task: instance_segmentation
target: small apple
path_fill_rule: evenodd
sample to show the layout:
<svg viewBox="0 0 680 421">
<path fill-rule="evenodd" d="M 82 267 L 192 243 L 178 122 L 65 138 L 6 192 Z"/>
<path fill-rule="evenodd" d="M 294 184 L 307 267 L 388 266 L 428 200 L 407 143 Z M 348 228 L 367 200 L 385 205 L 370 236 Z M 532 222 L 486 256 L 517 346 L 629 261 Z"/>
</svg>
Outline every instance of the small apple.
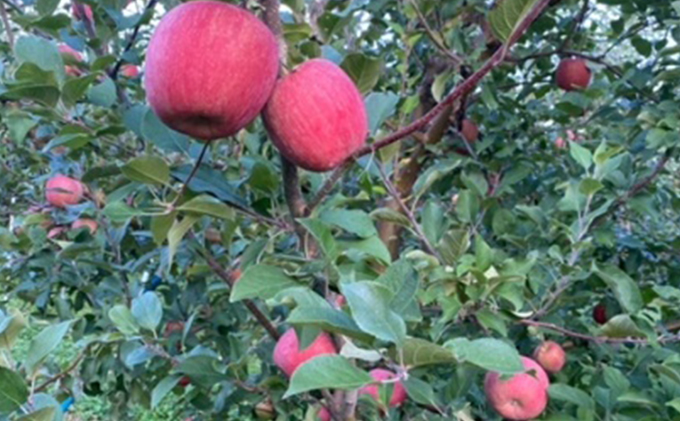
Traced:
<svg viewBox="0 0 680 421">
<path fill-rule="evenodd" d="M 479 134 L 479 130 L 475 123 L 468 119 L 464 119 L 462 122 L 460 133 L 467 142 L 471 144 L 477 141 Z"/>
<path fill-rule="evenodd" d="M 58 50 L 61 54 L 66 64 L 65 69 L 67 75 L 72 76 L 78 76 L 82 74 L 82 71 L 78 68 L 76 64 L 83 61 L 83 57 L 82 54 L 71 47 L 65 44 L 61 44 L 58 46 Z"/>
<path fill-rule="evenodd" d="M 263 112 L 264 123 L 274 144 L 283 156 L 298 166 L 311 171 L 322 172 L 335 168 L 351 156 L 364 145 L 368 134 L 368 118 L 362 95 L 348 75 L 338 66 L 332 62 L 324 59 L 314 59 L 306 62 L 278 81 L 274 90 Z"/>
<path fill-rule="evenodd" d="M 321 407 L 318 412 L 317 417 L 319 421 L 331 421 L 332 418 L 329 410 L 325 407 Z"/>
<path fill-rule="evenodd" d="M 565 149 L 567 145 L 567 143 L 563 137 L 558 137 L 555 141 L 555 146 L 559 149 Z"/>
<path fill-rule="evenodd" d="M 149 104 L 161 120 L 171 128 L 200 140 L 208 141 L 234 135 L 258 116 L 267 101 L 275 84 L 279 69 L 279 53 L 278 42 L 272 33 L 256 16 L 241 8 L 224 2 L 199 0 L 185 3 L 174 8 L 161 19 L 151 39 L 147 50 L 145 70 L 145 85 Z"/>
<path fill-rule="evenodd" d="M 98 227 L 98 223 L 94 220 L 85 218 L 81 218 L 73 222 L 72 226 L 70 227 L 74 230 L 77 230 L 81 228 L 88 228 L 91 234 L 95 234 L 96 232 Z"/>
<path fill-rule="evenodd" d="M 67 231 L 65 230 L 68 230 L 64 227 L 54 227 L 48 231 L 47 236 L 48 239 L 53 239 L 57 238 Z"/>
<path fill-rule="evenodd" d="M 605 304 L 604 303 L 600 303 L 593 308 L 593 318 L 595 322 L 601 325 L 606 324 L 609 319 L 609 317 L 607 313 L 607 308 Z"/>
<path fill-rule="evenodd" d="M 274 362 L 286 375 L 290 377 L 300 365 L 320 355 L 329 354 L 338 354 L 335 345 L 332 339 L 327 333 L 323 332 L 304 350 L 300 349 L 297 335 L 294 329 L 290 327 L 278 341 L 274 349 L 273 358 Z"/>
<path fill-rule="evenodd" d="M 392 394 L 389 401 L 389 407 L 398 407 L 407 399 L 407 393 L 401 381 L 398 381 L 393 384 Z M 374 380 L 381 381 L 393 379 L 396 375 L 395 373 L 389 370 L 377 368 L 369 372 L 369 373 Z M 376 401 L 380 401 L 380 388 L 387 387 L 386 385 L 374 384 L 362 387 L 359 391 L 359 394 L 367 394 L 372 396 Z"/>
<path fill-rule="evenodd" d="M 538 363 L 546 371 L 553 374 L 562 370 L 566 362 L 566 355 L 564 350 L 558 343 L 551 341 L 546 341 L 537 347 L 533 356 Z"/>
<path fill-rule="evenodd" d="M 189 376 L 184 376 L 179 380 L 178 385 L 184 388 L 186 388 L 191 382 L 191 380 Z"/>
<path fill-rule="evenodd" d="M 140 73 L 139 68 L 138 66 L 130 64 L 126 64 L 121 67 L 120 71 L 121 75 L 127 78 L 133 79 L 138 77 Z"/>
<path fill-rule="evenodd" d="M 563 59 L 558 66 L 556 73 L 556 79 L 557 85 L 565 91 L 569 91 L 587 88 L 591 81 L 592 73 L 585 60 L 578 58 L 569 58 L 567 59 Z"/>
<path fill-rule="evenodd" d="M 46 184 L 46 200 L 52 205 L 59 208 L 65 208 L 66 206 L 78 204 L 83 199 L 85 191 L 84 185 L 79 181 L 62 175 L 58 175 L 49 179 Z"/>
<path fill-rule="evenodd" d="M 484 387 L 487 398 L 492 407 L 502 416 L 510 420 L 528 420 L 539 416 L 546 408 L 548 401 L 547 390 L 549 386 L 549 379 L 544 370 L 534 360 L 522 356 L 523 365 L 528 372 L 517 374 L 506 380 L 501 380 L 501 374 L 496 372 L 490 372 L 486 375 Z"/>
</svg>

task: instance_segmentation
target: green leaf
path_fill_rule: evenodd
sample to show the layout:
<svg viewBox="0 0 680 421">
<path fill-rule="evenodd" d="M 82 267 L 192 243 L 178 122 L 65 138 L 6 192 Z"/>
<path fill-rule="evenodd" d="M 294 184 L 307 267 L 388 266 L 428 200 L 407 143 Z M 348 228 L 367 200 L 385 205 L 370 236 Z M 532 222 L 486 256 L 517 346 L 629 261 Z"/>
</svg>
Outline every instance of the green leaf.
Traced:
<svg viewBox="0 0 680 421">
<path fill-rule="evenodd" d="M 369 57 L 360 53 L 353 53 L 348 55 L 347 55 L 341 64 L 341 66 L 352 79 L 361 93 L 364 94 L 370 92 L 377 83 L 379 79 L 382 65 L 382 61 L 378 59 Z"/>
<path fill-rule="evenodd" d="M 610 265 L 599 266 L 593 261 L 592 269 L 595 274 L 603 280 L 614 293 L 616 298 L 624 310 L 628 313 L 634 313 L 640 310 L 643 305 L 642 297 L 639 289 L 636 283 L 624 272 L 616 266 Z"/>
<path fill-rule="evenodd" d="M 167 185 L 170 179 L 170 169 L 163 159 L 153 156 L 144 156 L 133 159 L 121 167 L 121 172 L 130 180 L 148 184 Z"/>
<path fill-rule="evenodd" d="M 363 330 L 382 340 L 392 342 L 401 347 L 405 339 L 406 327 L 403 319 L 396 313 L 390 309 L 390 304 L 393 298 L 393 294 L 385 285 L 375 282 L 356 282 L 341 284 L 341 291 L 346 298 L 352 311 L 352 315 L 358 326 Z"/>
<path fill-rule="evenodd" d="M 330 261 L 334 261 L 338 256 L 339 253 L 338 246 L 329 227 L 319 220 L 314 218 L 307 218 L 303 219 L 298 219 L 299 223 L 314 237 L 321 247 L 325 255 Z"/>
<path fill-rule="evenodd" d="M 300 284 L 285 274 L 283 270 L 277 267 L 268 265 L 261 264 L 248 267 L 244 272 L 239 281 L 235 284 L 231 293 L 230 302 L 236 302 L 244 299 L 251 298 L 269 299 L 277 295 L 279 292 L 288 288 L 299 287 Z"/>
<path fill-rule="evenodd" d="M 416 299 L 419 283 L 418 275 L 410 261 L 406 260 L 401 260 L 390 265 L 386 271 L 378 278 L 374 281 L 384 285 L 392 292 L 393 297 L 390 303 L 390 308 L 395 312 L 408 320 L 414 320 L 406 316 L 412 316 L 409 310 L 414 307 L 416 308 L 416 320 L 420 319 L 418 304 Z"/>
<path fill-rule="evenodd" d="M 56 45 L 48 40 L 37 36 L 22 36 L 16 40 L 14 51 L 17 59 L 20 63 L 29 62 L 35 64 L 43 70 L 54 72 L 59 80 L 63 80 L 65 76 L 64 69 L 64 64 L 61 55 L 58 50 Z"/>
<path fill-rule="evenodd" d="M 329 388 L 343 390 L 353 390 L 369 384 L 373 381 L 372 377 L 366 372 L 352 365 L 351 362 L 344 357 L 337 355 L 324 355 L 313 358 L 297 368 L 290 381 L 290 385 L 284 396 L 284 399 L 294 395 L 313 390 L 324 389 Z"/>
<path fill-rule="evenodd" d="M 150 228 L 155 244 L 159 246 L 163 244 L 167 238 L 169 232 L 175 220 L 177 213 L 173 212 L 166 215 L 159 215 L 153 216 L 151 220 L 151 224 Z"/>
<path fill-rule="evenodd" d="M 101 83 L 90 88 L 87 94 L 88 100 L 92 103 L 99 106 L 108 108 L 115 104 L 117 97 L 115 84 L 111 78 L 105 77 Z"/>
<path fill-rule="evenodd" d="M 615 338 L 638 337 L 645 337 L 644 333 L 635 323 L 628 314 L 621 314 L 613 317 L 604 325 L 600 328 L 601 335 L 607 337 Z"/>
<path fill-rule="evenodd" d="M 359 236 L 365 238 L 377 235 L 377 231 L 370 216 L 363 211 L 359 210 L 331 209 L 323 212 L 319 217 L 320 220 L 328 224 L 334 225 Z"/>
<path fill-rule="evenodd" d="M 191 191 L 198 193 L 211 193 L 222 201 L 238 205 L 242 207 L 248 207 L 247 202 L 236 193 L 236 188 L 230 181 L 226 179 L 223 173 L 205 166 L 201 166 L 191 180 L 188 186 Z M 186 165 L 177 169 L 173 169 L 172 176 L 183 182 L 188 178 L 192 170 L 192 166 Z"/>
<path fill-rule="evenodd" d="M 559 400 L 568 402 L 590 409 L 594 409 L 594 403 L 591 397 L 585 392 L 581 390 L 565 384 L 552 384 L 548 391 L 551 399 Z"/>
<path fill-rule="evenodd" d="M 114 222 L 125 222 L 129 219 L 138 216 L 144 215 L 144 212 L 130 207 L 122 201 L 114 201 L 116 202 L 111 202 L 106 205 L 103 211 L 104 215 L 106 216 Z"/>
<path fill-rule="evenodd" d="M 5 367 L 0 367 L 0 413 L 9 413 L 16 410 L 27 401 L 29 395 L 29 391 L 22 377 L 15 372 Z"/>
<path fill-rule="evenodd" d="M 393 223 L 406 227 L 410 227 L 411 223 L 407 217 L 401 213 L 389 208 L 378 208 L 370 213 L 371 218 L 375 220 Z"/>
<path fill-rule="evenodd" d="M 439 241 L 443 234 L 445 225 L 444 208 L 438 203 L 433 200 L 429 200 L 423 208 L 421 219 L 422 228 L 426 238 L 433 244 L 435 244 Z"/>
<path fill-rule="evenodd" d="M 43 330 L 31 341 L 25 362 L 28 373 L 34 373 L 45 358 L 56 349 L 68 332 L 71 326 L 72 321 L 66 321 L 55 325 L 49 326 Z"/>
<path fill-rule="evenodd" d="M 20 333 L 27 324 L 26 320 L 22 313 L 15 309 L 10 309 L 11 316 L 9 315 L 5 316 L 0 322 L 0 348 L 11 349 L 14 345 Z"/>
<path fill-rule="evenodd" d="M 462 222 L 473 223 L 475 220 L 480 210 L 480 202 L 478 196 L 469 190 L 464 190 L 459 193 L 459 198 L 456 207 L 456 213 Z"/>
<path fill-rule="evenodd" d="M 62 99 L 66 106 L 74 106 L 78 101 L 82 99 L 91 86 L 97 79 L 97 74 L 88 74 L 88 75 L 67 80 L 62 87 Z"/>
<path fill-rule="evenodd" d="M 20 417 L 15 420 L 19 421 L 53 421 L 57 413 L 58 409 L 57 407 L 52 406 L 50 407 L 46 407 L 38 410 L 26 415 Z"/>
<path fill-rule="evenodd" d="M 384 93 L 380 92 L 372 92 L 365 99 L 366 108 L 368 112 L 370 133 L 375 134 L 384 122 L 395 113 L 397 105 L 400 99 L 398 95 L 392 92 L 388 92 Z"/>
<path fill-rule="evenodd" d="M 436 407 L 438 407 L 439 404 L 437 400 L 432 386 L 428 383 L 413 376 L 409 376 L 406 380 L 402 381 L 403 386 L 404 386 L 409 397 L 418 404 Z"/>
<path fill-rule="evenodd" d="M 197 216 L 191 215 L 187 215 L 180 221 L 175 220 L 172 226 L 168 232 L 168 268 L 172 267 L 174 257 L 185 235 L 200 218 Z"/>
<path fill-rule="evenodd" d="M 445 263 L 452 265 L 456 264 L 457 260 L 468 250 L 471 244 L 469 230 L 464 230 L 452 230 L 445 233 L 437 247 L 440 252 Z"/>
<path fill-rule="evenodd" d="M 391 263 L 391 254 L 385 245 L 379 237 L 377 235 L 360 240 L 352 241 L 339 241 L 338 243 L 342 248 L 343 250 L 347 250 L 346 254 L 350 255 L 354 251 L 366 254 L 379 260 L 386 264 Z"/>
<path fill-rule="evenodd" d="M 200 195 L 181 205 L 178 209 L 180 211 L 201 215 L 206 215 L 221 219 L 230 220 L 234 218 L 235 214 L 232 208 L 231 208 L 212 196 L 206 195 Z"/>
<path fill-rule="evenodd" d="M 126 113 L 126 124 L 130 125 L 139 124 L 132 126 L 140 128 L 138 134 L 161 149 L 167 152 L 176 152 L 188 155 L 190 145 L 190 141 L 188 137 L 172 130 L 165 126 L 155 114 L 149 108 L 143 107 L 135 107 Z"/>
<path fill-rule="evenodd" d="M 456 362 L 456 359 L 451 351 L 448 349 L 423 339 L 410 337 L 405 340 L 403 348 L 400 355 L 398 350 L 394 348 L 390 350 L 390 354 L 395 360 L 403 356 L 403 363 L 410 367 L 416 367 L 440 364 L 452 364 Z"/>
<path fill-rule="evenodd" d="M 36 4 L 35 2 L 36 9 L 41 16 L 45 16 L 52 15 L 57 8 L 60 2 L 59 0 L 37 0 Z"/>
<path fill-rule="evenodd" d="M 451 349 L 457 360 L 469 363 L 490 371 L 498 372 L 502 374 L 514 374 L 524 370 L 519 354 L 515 348 L 500 340 L 489 338 L 478 339 L 471 341 L 465 338 L 457 338 L 446 342 L 445 347 Z"/>
<path fill-rule="evenodd" d="M 110 319 L 119 331 L 124 334 L 129 336 L 137 334 L 139 331 L 139 326 L 131 312 L 125 305 L 116 305 L 110 309 L 108 315 Z"/>
<path fill-rule="evenodd" d="M 591 152 L 587 149 L 575 142 L 570 141 L 570 154 L 573 159 L 578 163 L 587 171 L 591 166 L 593 162 L 593 156 Z"/>
<path fill-rule="evenodd" d="M 520 23 L 536 4 L 537 0 L 500 0 L 494 7 L 489 14 L 488 19 L 494 34 L 500 41 L 507 42 L 512 38 Z"/>
<path fill-rule="evenodd" d="M 605 187 L 601 182 L 592 178 L 586 178 L 581 181 L 579 188 L 579 191 L 583 194 L 588 196 L 593 195 Z"/>
<path fill-rule="evenodd" d="M 318 307 L 302 306 L 298 305 L 287 318 L 287 322 L 294 325 L 309 326 L 317 327 L 324 331 L 341 334 L 364 341 L 370 341 L 372 337 L 363 332 L 352 319 L 344 312 L 329 307 Z"/>
<path fill-rule="evenodd" d="M 210 388 L 220 383 L 229 379 L 224 373 L 225 369 L 224 365 L 215 357 L 211 355 L 195 355 L 187 358 L 181 362 L 176 368 L 176 372 L 189 376 L 192 382 L 204 388 Z"/>
<path fill-rule="evenodd" d="M 150 331 L 155 331 L 162 319 L 163 311 L 161 302 L 155 292 L 147 291 L 140 296 L 135 298 L 132 302 L 132 307 L 131 312 L 137 323 L 140 326 Z"/>
<path fill-rule="evenodd" d="M 167 395 L 179 382 L 182 376 L 178 375 L 172 375 L 164 378 L 155 386 L 151 394 L 151 409 L 157 408 L 160 403 Z"/>
</svg>

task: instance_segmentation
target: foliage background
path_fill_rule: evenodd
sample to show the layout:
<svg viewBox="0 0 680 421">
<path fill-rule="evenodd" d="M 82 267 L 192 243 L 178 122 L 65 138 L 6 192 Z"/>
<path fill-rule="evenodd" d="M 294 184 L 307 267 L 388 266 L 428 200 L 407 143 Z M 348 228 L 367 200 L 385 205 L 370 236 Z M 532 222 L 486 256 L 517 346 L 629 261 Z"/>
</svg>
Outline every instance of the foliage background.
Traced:
<svg viewBox="0 0 680 421">
<path fill-rule="evenodd" d="M 365 155 L 333 175 L 285 171 L 259 120 L 233 138 L 212 143 L 186 193 L 175 201 L 203 146 L 165 127 L 146 106 L 141 79 L 120 76 L 121 64 L 143 65 L 146 45 L 157 21 L 175 2 L 88 1 L 94 20 L 74 18 L 71 6 L 54 0 L 2 0 L 4 32 L 0 44 L 1 213 L 2 282 L 0 410 L 7 419 L 62 420 L 62 403 L 75 398 L 71 410 L 90 420 L 86 402 L 97 402 L 103 416 L 118 419 L 249 419 L 258 403 L 272 403 L 280 419 L 312 419 L 326 388 L 366 383 L 365 371 L 377 365 L 408 371 L 409 404 L 389 412 L 396 419 L 497 419 L 480 389 L 485 370 L 516 372 L 519 354 L 528 355 L 542 339 L 559 340 L 570 353 L 567 368 L 553 378 L 546 420 L 672 420 L 680 418 L 678 335 L 677 183 L 679 18 L 680 2 L 629 0 L 504 1 L 495 7 L 485 0 L 284 1 L 280 13 L 290 66 L 321 55 L 342 65 L 366 97 L 373 139 L 383 139 L 420 118 L 479 71 L 525 17 L 527 10 L 548 5 L 502 62 L 434 120 L 400 141 Z M 342 335 L 355 346 L 288 381 L 272 364 L 273 341 L 252 310 L 271 321 L 264 325 L 279 332 L 293 324 L 307 343 L 322 328 Z M 44 182 L 57 172 L 79 178 L 90 187 L 91 200 L 62 212 L 45 206 Z M 564 93 L 552 81 L 558 60 L 573 55 L 587 58 L 595 79 L 588 90 Z M 57 239 L 47 239 L 46 219 L 65 226 L 83 215 L 96 219 L 101 226 L 95 235 L 72 231 Z M 456 130 L 464 117 L 477 122 L 483 137 L 467 145 Z M 358 419 L 377 418 L 377 404 L 363 397 L 358 404 Z M 59 42 L 83 52 L 85 60 L 77 64 L 57 52 Z M 610 320 L 600 327 L 591 316 L 596 305 L 604 303 Z M 268 2 L 245 1 L 244 6 L 261 15 Z M 349 304 L 341 309 L 333 306 L 337 292 L 345 294 Z M 555 147 L 556 138 L 571 139 L 567 150 Z M 168 323 L 184 321 L 182 330 L 168 333 Z M 65 65 L 78 67 L 80 77 L 66 75 Z M 184 375 L 192 379 L 189 387 L 176 386 Z M 286 391 L 313 391 L 282 399 Z"/>
</svg>

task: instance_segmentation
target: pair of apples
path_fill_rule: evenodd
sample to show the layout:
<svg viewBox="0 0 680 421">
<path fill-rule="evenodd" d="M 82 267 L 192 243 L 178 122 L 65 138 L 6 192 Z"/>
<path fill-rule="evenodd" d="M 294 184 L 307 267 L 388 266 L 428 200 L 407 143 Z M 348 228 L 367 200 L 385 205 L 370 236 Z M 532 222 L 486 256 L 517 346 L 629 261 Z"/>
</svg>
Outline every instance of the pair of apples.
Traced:
<svg viewBox="0 0 680 421">
<path fill-rule="evenodd" d="M 163 122 L 173 129 L 205 142 L 234 135 L 250 123 L 261 113 L 266 127 L 275 145 L 286 158 L 300 167 L 313 171 L 327 171 L 339 165 L 365 144 L 368 132 L 368 119 L 362 96 L 353 82 L 336 64 L 323 59 L 310 60 L 279 79 L 279 47 L 277 39 L 266 25 L 246 10 L 223 2 L 200 0 L 180 5 L 165 15 L 154 32 L 147 51 L 145 85 L 150 106 Z"/>
</svg>

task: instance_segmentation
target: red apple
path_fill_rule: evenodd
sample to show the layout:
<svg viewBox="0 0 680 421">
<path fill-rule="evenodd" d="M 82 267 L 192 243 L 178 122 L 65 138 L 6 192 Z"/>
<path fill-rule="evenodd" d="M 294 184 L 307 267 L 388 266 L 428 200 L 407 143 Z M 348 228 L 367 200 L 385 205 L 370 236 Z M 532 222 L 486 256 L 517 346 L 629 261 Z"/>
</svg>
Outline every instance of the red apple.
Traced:
<svg viewBox="0 0 680 421">
<path fill-rule="evenodd" d="M 596 322 L 597 323 L 601 325 L 606 323 L 608 321 L 609 317 L 608 317 L 606 305 L 602 303 L 601 303 L 597 305 L 596 305 L 593 310 L 593 318 Z"/>
<path fill-rule="evenodd" d="M 120 72 L 122 76 L 132 79 L 137 78 L 139 75 L 139 67 L 131 64 L 126 64 L 121 67 Z"/>
<path fill-rule="evenodd" d="M 311 345 L 302 351 L 299 347 L 299 341 L 295 331 L 292 327 L 280 338 L 275 347 L 273 357 L 274 362 L 286 375 L 290 377 L 300 365 L 320 355 L 329 354 L 338 354 L 334 342 L 328 334 L 323 332 L 314 340 Z"/>
<path fill-rule="evenodd" d="M 164 338 L 169 338 L 172 334 L 177 332 L 182 333 L 185 327 L 185 323 L 182 321 L 171 321 L 166 324 L 166 325 L 164 333 Z"/>
<path fill-rule="evenodd" d="M 83 198 L 85 191 L 83 184 L 79 181 L 62 175 L 57 175 L 46 182 L 46 198 L 49 203 L 55 207 L 64 208 L 67 206 L 78 204 Z"/>
<path fill-rule="evenodd" d="M 393 387 L 392 394 L 389 401 L 389 407 L 395 407 L 399 406 L 407 399 L 407 394 L 405 389 L 400 380 L 392 385 Z M 392 379 L 397 375 L 390 370 L 382 369 L 374 369 L 369 373 L 374 380 L 381 381 Z M 380 387 L 387 387 L 387 385 L 382 385 L 372 384 L 374 385 L 365 386 L 359 390 L 359 394 L 367 394 L 372 396 L 376 401 L 380 401 Z"/>
<path fill-rule="evenodd" d="M 60 236 L 65 232 L 66 232 L 66 228 L 64 227 L 54 227 L 48 231 L 47 236 L 48 239 L 52 239 L 56 238 Z"/>
<path fill-rule="evenodd" d="M 319 421 L 331 421 L 332 418 L 329 410 L 325 407 L 321 407 L 319 411 L 318 410 L 318 415 L 317 417 Z"/>
<path fill-rule="evenodd" d="M 464 119 L 462 122 L 462 126 L 460 132 L 464 139 L 469 143 L 473 143 L 477 141 L 479 134 L 478 128 L 475 123 L 468 119 Z"/>
<path fill-rule="evenodd" d="M 269 97 L 275 84 L 279 68 L 279 51 L 277 41 L 272 33 L 257 17 L 245 10 L 223 2 L 199 0 L 186 3 L 176 7 L 164 16 L 151 38 L 146 55 L 145 84 L 149 104 L 162 121 L 173 129 L 201 140 L 212 140 L 233 135 L 250 123 L 261 111 Z"/>
<path fill-rule="evenodd" d="M 326 59 L 313 59 L 301 65 L 278 82 L 263 112 L 264 122 L 272 140 L 283 156 L 298 166 L 311 171 L 323 172 L 335 168 L 364 145 L 368 132 L 368 117 L 362 96 L 353 82 L 341 68 Z"/>
<path fill-rule="evenodd" d="M 506 380 L 501 380 L 501 375 L 495 371 L 487 373 L 484 386 L 487 398 L 494 409 L 502 416 L 510 420 L 528 420 L 539 416 L 546 408 L 548 401 L 547 390 L 549 386 L 549 379 L 544 370 L 534 360 L 522 356 L 522 361 L 526 370 L 533 371 L 533 373 L 528 372 L 517 374 Z"/>
<path fill-rule="evenodd" d="M 570 58 L 568 59 L 563 59 L 558 66 L 556 73 L 556 82 L 559 87 L 567 91 L 587 88 L 590 84 L 592 73 L 587 65 L 585 60 L 577 58 Z"/>
<path fill-rule="evenodd" d="M 566 362 L 566 354 L 562 347 L 557 343 L 553 341 L 546 341 L 537 347 L 534 353 L 533 357 L 544 370 L 550 373 L 556 373 L 562 370 Z"/>
<path fill-rule="evenodd" d="M 191 380 L 189 376 L 183 376 L 179 381 L 178 383 L 180 387 L 186 388 L 191 382 Z"/>
<path fill-rule="evenodd" d="M 93 234 L 97 231 L 98 225 L 98 223 L 94 220 L 86 218 L 82 218 L 73 222 L 73 223 L 71 227 L 74 231 L 75 230 L 85 227 L 89 229 L 90 233 Z"/>
<path fill-rule="evenodd" d="M 84 20 L 84 16 L 80 13 L 80 9 L 77 6 L 78 2 L 73 2 L 72 6 L 72 10 L 74 18 L 78 20 Z M 89 5 L 83 4 L 82 7 L 84 11 L 85 15 L 89 21 L 94 23 L 94 18 L 92 9 Z"/>
<path fill-rule="evenodd" d="M 567 145 L 567 143 L 564 139 L 563 137 L 558 137 L 555 141 L 555 146 L 559 149 L 565 149 Z"/>
<path fill-rule="evenodd" d="M 82 72 L 77 66 L 73 65 L 68 65 L 68 63 L 73 63 L 82 62 L 83 58 L 82 54 L 69 46 L 65 44 L 59 44 L 58 49 L 67 65 L 65 66 L 66 74 L 72 76 L 78 76 L 82 74 Z"/>
</svg>

